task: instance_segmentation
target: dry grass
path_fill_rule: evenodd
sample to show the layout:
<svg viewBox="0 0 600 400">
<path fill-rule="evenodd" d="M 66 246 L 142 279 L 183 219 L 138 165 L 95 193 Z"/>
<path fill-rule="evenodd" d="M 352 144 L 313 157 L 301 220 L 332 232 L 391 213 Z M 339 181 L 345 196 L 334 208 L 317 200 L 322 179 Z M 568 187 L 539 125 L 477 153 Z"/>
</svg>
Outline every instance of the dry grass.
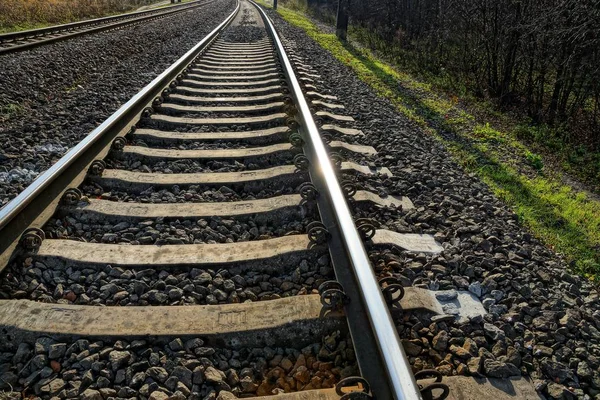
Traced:
<svg viewBox="0 0 600 400">
<path fill-rule="evenodd" d="M 95 18 L 133 10 L 140 6 L 154 2 L 157 0 L 0 0 L 0 32 L 6 32 L 34 28 L 46 25 L 65 23 L 86 19 Z"/>
</svg>

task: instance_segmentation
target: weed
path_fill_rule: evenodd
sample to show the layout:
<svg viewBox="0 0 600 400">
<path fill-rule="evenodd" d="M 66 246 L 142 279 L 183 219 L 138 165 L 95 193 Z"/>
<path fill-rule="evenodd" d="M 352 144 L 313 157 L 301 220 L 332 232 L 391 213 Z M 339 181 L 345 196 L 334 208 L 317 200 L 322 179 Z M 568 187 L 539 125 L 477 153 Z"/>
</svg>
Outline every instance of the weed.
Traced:
<svg viewBox="0 0 600 400">
<path fill-rule="evenodd" d="M 500 132 L 490 127 L 490 124 L 486 122 L 484 125 L 476 125 L 473 129 L 473 136 L 480 139 L 484 140 L 495 141 L 503 141 L 502 135 Z"/>
<path fill-rule="evenodd" d="M 539 171 L 543 170 L 543 161 L 541 156 L 537 154 L 533 153 L 529 151 L 526 151 L 525 156 L 528 163 L 535 169 Z"/>
<path fill-rule="evenodd" d="M 5 122 L 11 119 L 19 116 L 24 113 L 24 107 L 19 104 L 15 103 L 10 103 L 6 105 L 0 105 L 0 122 Z"/>
</svg>

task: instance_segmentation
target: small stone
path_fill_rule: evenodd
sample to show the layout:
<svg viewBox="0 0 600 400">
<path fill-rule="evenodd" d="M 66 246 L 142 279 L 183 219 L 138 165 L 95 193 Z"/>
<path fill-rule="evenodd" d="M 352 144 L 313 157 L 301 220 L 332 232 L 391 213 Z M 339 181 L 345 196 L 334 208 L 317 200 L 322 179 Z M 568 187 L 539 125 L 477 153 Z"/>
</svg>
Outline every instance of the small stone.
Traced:
<svg viewBox="0 0 600 400">
<path fill-rule="evenodd" d="M 125 366 L 131 358 L 131 354 L 129 352 L 125 351 L 120 351 L 114 350 L 109 353 L 109 360 L 110 360 L 113 371 L 117 371 L 120 367 Z"/>
<path fill-rule="evenodd" d="M 169 348 L 173 351 L 180 351 L 184 349 L 184 346 L 182 340 L 179 338 L 177 338 L 170 342 L 169 343 Z"/>
<path fill-rule="evenodd" d="M 561 363 L 552 361 L 548 359 L 543 359 L 541 362 L 542 371 L 557 383 L 564 383 L 570 381 L 577 381 L 577 380 L 573 372 L 565 365 Z"/>
<path fill-rule="evenodd" d="M 272 395 L 273 389 L 274 391 L 275 386 L 269 382 L 270 381 L 264 380 L 259 386 L 256 391 L 256 395 L 259 396 L 267 396 Z"/>
<path fill-rule="evenodd" d="M 479 357 L 472 357 L 467 363 L 467 367 L 470 375 L 477 376 L 479 376 L 481 371 L 481 358 Z"/>
<path fill-rule="evenodd" d="M 506 339 L 505 338 L 505 333 L 499 328 L 492 324 L 488 323 L 484 323 L 484 332 L 486 336 L 487 336 L 494 341 L 498 341 Z"/>
<path fill-rule="evenodd" d="M 459 309 L 456 305 L 452 303 L 447 303 L 449 304 L 443 304 L 442 307 L 443 312 L 448 315 L 458 315 L 460 314 L 460 310 Z"/>
<path fill-rule="evenodd" d="M 565 399 L 565 395 L 568 391 L 566 387 L 558 383 L 553 382 L 549 382 L 547 386 L 547 389 L 548 395 L 555 399 L 560 400 L 561 400 Z"/>
<path fill-rule="evenodd" d="M 169 289 L 168 295 L 171 301 L 175 301 L 180 300 L 183 296 L 184 292 L 182 289 L 178 288 L 174 288 L 170 290 Z"/>
<path fill-rule="evenodd" d="M 86 370 L 81 379 L 81 385 L 84 387 L 86 387 L 90 385 L 94 382 L 94 378 L 91 370 Z"/>
<path fill-rule="evenodd" d="M 577 370 L 577 374 L 580 378 L 587 379 L 592 378 L 593 374 L 593 372 L 589 365 L 586 361 L 581 361 L 578 363 Z"/>
<path fill-rule="evenodd" d="M 565 326 L 569 329 L 573 329 L 579 323 L 580 317 L 575 313 L 570 310 L 567 310 L 564 316 L 560 319 L 559 318 L 559 323 L 561 326 Z"/>
<path fill-rule="evenodd" d="M 61 368 L 61 364 L 57 361 L 56 360 L 52 360 L 50 363 L 50 368 L 51 368 L 53 372 L 57 373 L 60 372 Z"/>
<path fill-rule="evenodd" d="M 533 352 L 534 356 L 539 357 L 551 357 L 554 351 L 552 348 L 546 346 L 540 345 L 535 345 L 533 349 Z"/>
<path fill-rule="evenodd" d="M 111 388 L 101 388 L 99 390 L 104 399 L 106 399 L 110 397 L 116 397 L 117 395 L 117 391 Z"/>
<path fill-rule="evenodd" d="M 298 367 L 295 374 L 294 375 L 294 379 L 304 384 L 307 384 L 310 380 L 310 372 L 305 366 L 302 366 Z"/>
<path fill-rule="evenodd" d="M 198 366 L 193 370 L 192 381 L 194 385 L 201 385 L 204 381 L 204 371 L 202 367 Z"/>
<path fill-rule="evenodd" d="M 125 299 L 129 296 L 129 292 L 125 291 L 120 291 L 116 293 L 115 294 L 113 297 L 113 301 L 117 303 L 124 299 Z"/>
<path fill-rule="evenodd" d="M 149 397 L 149 400 L 165 400 L 169 399 L 169 396 L 165 393 L 161 391 L 155 391 L 151 393 Z"/>
<path fill-rule="evenodd" d="M 30 347 L 27 343 L 21 342 L 23 343 L 20 343 L 14 356 L 13 355 L 12 363 L 17 364 L 25 362 L 30 356 L 32 351 Z"/>
<path fill-rule="evenodd" d="M 482 293 L 482 289 L 481 284 L 479 281 L 474 281 L 476 282 L 472 282 L 468 287 L 468 291 L 478 297 L 481 297 Z"/>
<path fill-rule="evenodd" d="M 437 367 L 436 366 L 436 370 L 440 372 L 443 376 L 451 376 L 452 374 L 453 369 L 451 365 L 447 365 L 441 365 Z"/>
<path fill-rule="evenodd" d="M 455 290 L 447 290 L 443 291 L 439 291 L 435 292 L 436 299 L 440 301 L 451 301 L 456 299 L 458 295 L 457 291 Z"/>
<path fill-rule="evenodd" d="M 208 272 L 204 272 L 202 273 L 194 279 L 197 282 L 201 285 L 204 285 L 209 283 L 212 282 L 212 277 Z"/>
<path fill-rule="evenodd" d="M 476 342 L 473 339 L 469 338 L 465 338 L 465 340 L 462 347 L 467 351 L 473 356 L 476 356 L 478 353 L 478 346 Z"/>
<path fill-rule="evenodd" d="M 257 391 L 258 387 L 258 386 L 250 376 L 246 376 L 240 380 L 240 385 L 244 393 L 253 393 Z"/>
<path fill-rule="evenodd" d="M 37 339 L 34 345 L 34 350 L 36 354 L 47 354 L 49 350 L 50 345 L 54 343 L 53 339 L 52 339 L 48 337 L 44 337 Z"/>
<path fill-rule="evenodd" d="M 472 355 L 471 353 L 462 347 L 454 345 L 451 345 L 449 349 L 451 353 L 460 358 L 464 360 L 468 360 Z"/>
<path fill-rule="evenodd" d="M 481 249 L 487 253 L 491 253 L 493 249 L 493 245 L 492 242 L 486 239 L 484 239 L 478 244 Z"/>
<path fill-rule="evenodd" d="M 146 376 L 145 372 L 136 372 L 131 379 L 131 381 L 129 384 L 132 388 L 137 389 L 142 386 L 143 383 L 146 378 Z"/>
<path fill-rule="evenodd" d="M 188 389 L 191 389 L 192 385 L 192 371 L 185 367 L 181 366 L 176 366 L 178 367 L 175 367 L 171 375 L 177 378 L 179 382 L 183 383 Z"/>
<path fill-rule="evenodd" d="M 54 372 L 50 367 L 45 367 L 41 370 L 40 377 L 43 379 L 45 379 L 51 376 Z"/>
<path fill-rule="evenodd" d="M 512 376 L 520 376 L 521 374 L 520 370 L 514 365 L 510 363 L 504 363 L 500 361 L 490 360 L 492 359 L 486 359 L 484 362 L 484 366 L 485 372 L 488 377 L 495 378 L 508 378 Z"/>
<path fill-rule="evenodd" d="M 64 299 L 69 300 L 67 301 L 73 302 L 77 299 L 77 295 L 74 292 L 70 291 L 64 294 Z"/>
<path fill-rule="evenodd" d="M 130 227 L 130 225 L 128 222 L 124 221 L 113 226 L 113 231 L 118 232 L 126 229 Z"/>
<path fill-rule="evenodd" d="M 105 233 L 102 237 L 102 242 L 114 242 L 118 239 L 118 235 L 115 233 Z"/>
<path fill-rule="evenodd" d="M 432 339 L 432 345 L 435 350 L 441 351 L 445 351 L 447 347 L 448 343 L 449 337 L 448 333 L 446 331 L 442 330 Z"/>
<path fill-rule="evenodd" d="M 159 383 L 164 383 L 168 377 L 168 373 L 164 368 L 155 366 L 150 368 L 146 370 L 147 375 L 156 381 L 161 382 Z"/>
<path fill-rule="evenodd" d="M 198 338 L 194 338 L 187 341 L 185 344 L 186 349 L 191 350 L 195 349 L 195 348 L 203 346 L 204 342 L 202 339 Z"/>
<path fill-rule="evenodd" d="M 62 343 L 57 343 L 59 344 L 53 344 L 49 346 L 48 358 L 52 359 L 58 359 L 65 355 L 66 349 L 66 344 Z"/>
<path fill-rule="evenodd" d="M 66 383 L 61 379 L 53 379 L 48 385 L 42 386 L 41 390 L 44 392 L 47 392 L 53 395 L 56 394 L 65 387 Z"/>
<path fill-rule="evenodd" d="M 167 388 L 171 391 L 174 391 L 177 386 L 178 380 L 178 378 L 174 376 L 171 376 L 165 381 L 164 386 Z"/>
<path fill-rule="evenodd" d="M 34 371 L 28 376 L 22 382 L 25 387 L 29 386 L 35 382 L 36 381 L 37 381 L 41 373 L 40 369 L 36 371 Z"/>
<path fill-rule="evenodd" d="M 402 344 L 405 351 L 408 355 L 413 356 L 417 356 L 421 353 L 422 349 L 422 347 L 416 344 L 409 340 L 402 340 Z"/>
<path fill-rule="evenodd" d="M 227 371 L 227 382 L 231 387 L 235 387 L 239 382 L 239 377 L 236 371 L 237 370 L 231 369 Z"/>
<path fill-rule="evenodd" d="M 100 392 L 96 390 L 91 389 L 87 389 L 80 395 L 80 399 L 83 400 L 103 400 L 103 398 Z"/>
<path fill-rule="evenodd" d="M 208 347 L 196 347 L 198 348 L 194 349 L 194 354 L 199 357 L 207 357 L 212 355 L 216 353 L 215 352 L 214 348 Z"/>
<path fill-rule="evenodd" d="M 513 364 L 518 367 L 520 367 L 522 363 L 522 359 L 520 354 L 518 350 L 514 347 L 510 345 L 507 349 L 506 353 L 506 357 L 505 361 Z"/>
<path fill-rule="evenodd" d="M 121 369 L 116 372 L 114 381 L 116 384 L 120 384 L 124 382 L 126 378 L 126 371 L 123 369 Z"/>
<path fill-rule="evenodd" d="M 37 369 L 41 369 L 48 365 L 48 359 L 45 355 L 41 354 L 37 354 L 31 361 L 31 365 Z"/>
<path fill-rule="evenodd" d="M 221 390 L 219 393 L 218 397 L 217 395 L 217 400 L 237 400 L 237 398 L 234 394 L 230 392 L 225 390 Z"/>
<path fill-rule="evenodd" d="M 221 371 L 214 368 L 215 367 L 208 366 L 205 371 L 204 374 L 206 381 L 213 383 L 219 384 L 223 383 L 226 378 L 225 374 Z"/>
<path fill-rule="evenodd" d="M 81 358 L 80 364 L 83 369 L 87 370 L 91 369 L 92 365 L 97 361 L 99 357 L 98 354 L 93 354 L 91 355 L 86 357 L 82 359 Z M 86 354 L 90 351 L 86 351 L 80 354 Z"/>
</svg>

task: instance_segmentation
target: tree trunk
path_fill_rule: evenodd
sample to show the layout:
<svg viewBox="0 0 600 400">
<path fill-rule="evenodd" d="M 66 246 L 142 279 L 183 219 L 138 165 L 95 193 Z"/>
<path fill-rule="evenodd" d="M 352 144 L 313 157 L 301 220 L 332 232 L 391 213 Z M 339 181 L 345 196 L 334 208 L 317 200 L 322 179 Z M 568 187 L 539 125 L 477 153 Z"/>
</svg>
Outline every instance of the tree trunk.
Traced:
<svg viewBox="0 0 600 400">
<path fill-rule="evenodd" d="M 336 34 L 339 39 L 345 41 L 347 37 L 348 19 L 348 0 L 338 0 L 338 5 L 336 23 Z"/>
</svg>

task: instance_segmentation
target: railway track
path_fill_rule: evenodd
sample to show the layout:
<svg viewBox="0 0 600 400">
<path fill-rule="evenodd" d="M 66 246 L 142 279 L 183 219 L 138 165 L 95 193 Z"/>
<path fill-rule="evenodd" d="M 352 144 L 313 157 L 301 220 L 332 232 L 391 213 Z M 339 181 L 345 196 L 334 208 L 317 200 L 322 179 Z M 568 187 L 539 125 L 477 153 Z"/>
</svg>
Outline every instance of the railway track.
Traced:
<svg viewBox="0 0 600 400">
<path fill-rule="evenodd" d="M 135 12 L 59 25 L 30 30 L 0 34 L 0 54 L 5 54 L 27 50 L 36 47 L 88 34 L 144 23 L 194 9 L 213 2 L 215 0 L 196 0 L 191 2 L 182 4 L 144 11 Z"/>
<path fill-rule="evenodd" d="M 277 395 L 287 399 L 445 399 L 455 388 L 469 399 L 489 395 L 502 399 L 501 381 L 493 386 L 471 380 L 442 381 L 439 371 L 421 371 L 415 376 L 395 327 L 397 316 L 414 309 L 431 314 L 439 324 L 458 317 L 446 314 L 443 302 L 423 288 L 405 288 L 392 276 L 376 276 L 370 257 L 382 253 L 391 262 L 404 251 L 433 255 L 443 250 L 431 235 L 403 234 L 377 228 L 377 222 L 360 218 L 362 209 L 400 212 L 414 208 L 410 199 L 363 190 L 371 176 L 382 175 L 393 179 L 388 169 L 370 162 L 375 149 L 359 143 L 360 133 L 335 97 L 320 90 L 317 76 L 305 61 L 289 53 L 263 10 L 244 0 L 224 22 L 89 135 L 0 212 L 0 357 L 0 389 L 45 398 L 200 398 L 226 400 L 235 398 Z M 528 386 L 511 381 L 511 392 L 532 399 Z M 481 306 L 466 300 L 469 315 L 479 313 Z"/>
</svg>

